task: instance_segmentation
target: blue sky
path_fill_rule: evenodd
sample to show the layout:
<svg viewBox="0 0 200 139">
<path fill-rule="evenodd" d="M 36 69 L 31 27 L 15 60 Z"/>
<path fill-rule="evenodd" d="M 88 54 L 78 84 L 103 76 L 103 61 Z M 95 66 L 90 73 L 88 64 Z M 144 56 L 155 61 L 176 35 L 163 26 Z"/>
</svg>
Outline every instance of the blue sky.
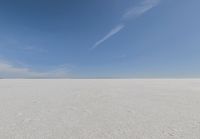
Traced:
<svg viewBox="0 0 200 139">
<path fill-rule="evenodd" d="M 2 0 L 0 2 L 0 77 L 6 78 L 29 77 L 47 77 L 51 78 L 70 77 L 143 77 L 156 77 L 200 77 L 200 20 L 199 16 L 200 10 L 200 0 L 83 0 Z"/>
</svg>

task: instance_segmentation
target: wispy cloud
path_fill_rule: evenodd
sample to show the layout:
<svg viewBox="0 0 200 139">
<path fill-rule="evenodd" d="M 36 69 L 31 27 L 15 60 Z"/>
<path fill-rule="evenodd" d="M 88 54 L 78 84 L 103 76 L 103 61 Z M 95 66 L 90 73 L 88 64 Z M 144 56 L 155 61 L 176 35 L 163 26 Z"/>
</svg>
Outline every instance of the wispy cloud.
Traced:
<svg viewBox="0 0 200 139">
<path fill-rule="evenodd" d="M 10 37 L 4 37 L 0 36 L 0 47 L 8 49 L 16 50 L 20 51 L 29 52 L 44 53 L 47 53 L 48 51 L 48 50 L 42 47 L 30 45 L 24 42 L 12 37 L 8 38 Z"/>
<path fill-rule="evenodd" d="M 126 25 L 121 24 L 119 25 L 114 28 L 107 34 L 106 33 L 106 37 L 105 35 L 101 40 L 97 41 L 91 49 L 94 49 L 108 39 L 122 30 L 125 26 Z"/>
<path fill-rule="evenodd" d="M 144 1 L 138 5 L 136 6 L 132 6 L 134 7 L 130 8 L 123 14 L 122 19 L 125 20 L 132 18 L 134 18 L 140 16 L 156 6 L 157 6 L 160 1 L 161 0 L 146 0 Z"/>
<path fill-rule="evenodd" d="M 94 44 L 91 48 L 91 49 L 95 49 L 96 48 L 104 42 L 110 38 L 114 35 L 120 32 L 125 26 L 124 22 L 125 22 L 129 19 L 135 18 L 140 16 L 156 6 L 157 6 L 160 1 L 161 0 L 143 0 L 142 2 L 137 5 L 132 7 L 133 8 L 129 8 L 121 17 L 122 21 L 119 25 L 115 27 L 109 32 L 101 39 Z"/>
<path fill-rule="evenodd" d="M 22 47 L 18 47 L 18 49 L 24 50 L 26 51 L 37 52 L 42 53 L 46 53 L 49 51 L 47 49 L 41 48 L 30 46 L 26 46 Z"/>
<path fill-rule="evenodd" d="M 69 71 L 64 67 L 63 66 L 58 68 L 54 70 L 43 72 L 41 72 L 35 71 L 29 68 L 20 67 L 14 66 L 14 65 L 4 61 L 0 61 L 0 78 L 62 78 L 69 77 Z"/>
</svg>

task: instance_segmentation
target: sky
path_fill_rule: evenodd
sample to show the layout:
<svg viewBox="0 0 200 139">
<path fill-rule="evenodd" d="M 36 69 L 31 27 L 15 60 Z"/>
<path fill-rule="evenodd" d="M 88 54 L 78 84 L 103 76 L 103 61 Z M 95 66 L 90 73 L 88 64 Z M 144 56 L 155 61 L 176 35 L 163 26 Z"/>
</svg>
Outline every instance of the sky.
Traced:
<svg viewBox="0 0 200 139">
<path fill-rule="evenodd" d="M 167 78 L 186 77 L 191 78 L 196 77 L 200 77 L 200 19 L 199 15 L 200 11 L 200 0 L 83 0 L 1 0 L 0 2 L 0 78 L 109 78 Z"/>
</svg>

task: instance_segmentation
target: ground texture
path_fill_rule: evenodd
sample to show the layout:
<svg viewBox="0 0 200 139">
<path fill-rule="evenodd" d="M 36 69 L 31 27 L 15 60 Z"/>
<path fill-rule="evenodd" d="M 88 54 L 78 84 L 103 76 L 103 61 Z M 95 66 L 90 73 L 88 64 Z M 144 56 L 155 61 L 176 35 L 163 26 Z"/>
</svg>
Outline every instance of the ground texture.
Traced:
<svg viewBox="0 0 200 139">
<path fill-rule="evenodd" d="M 80 80 L 75 79 L 63 80 L 14 80 L 6 80 L 2 79 L 0 82 L 0 138 L 3 139 L 200 139 L 200 80 L 189 79 L 187 80 L 159 79 L 123 80 L 107 79 L 109 80 L 99 79 L 94 80 L 92 79 L 88 80 L 84 79 Z"/>
</svg>

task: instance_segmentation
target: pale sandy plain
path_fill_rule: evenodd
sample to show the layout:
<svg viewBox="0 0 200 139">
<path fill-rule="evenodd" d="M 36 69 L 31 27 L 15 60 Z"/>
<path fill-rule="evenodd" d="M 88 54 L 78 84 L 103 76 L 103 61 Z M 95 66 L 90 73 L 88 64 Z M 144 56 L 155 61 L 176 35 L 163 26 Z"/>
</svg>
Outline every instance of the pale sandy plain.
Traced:
<svg viewBox="0 0 200 139">
<path fill-rule="evenodd" d="M 54 80 L 22 79 L 14 80 L 2 79 L 0 82 L 0 139 L 200 139 L 200 80 L 190 79 L 185 80 L 183 79 L 122 79 L 71 79 L 64 80 L 52 79 Z"/>
</svg>

